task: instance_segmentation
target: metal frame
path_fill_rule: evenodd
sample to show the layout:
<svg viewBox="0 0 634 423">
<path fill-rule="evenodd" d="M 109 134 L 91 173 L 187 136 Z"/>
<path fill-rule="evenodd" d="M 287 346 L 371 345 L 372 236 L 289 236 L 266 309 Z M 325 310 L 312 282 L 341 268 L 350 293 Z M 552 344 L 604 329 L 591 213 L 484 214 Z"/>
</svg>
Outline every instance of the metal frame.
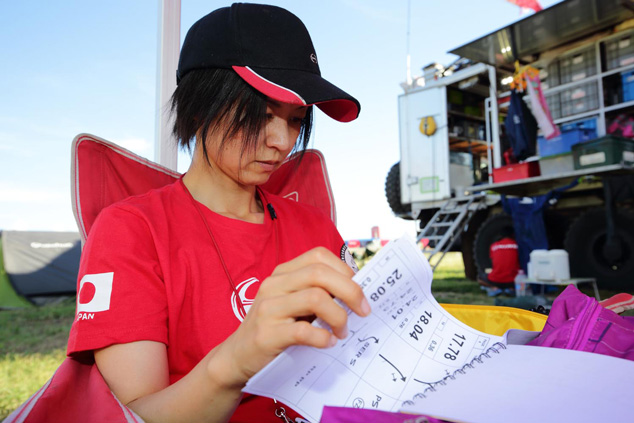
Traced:
<svg viewBox="0 0 634 423">
<path fill-rule="evenodd" d="M 177 0 L 159 0 L 159 11 L 158 34 L 159 38 L 157 68 L 156 124 L 155 143 L 155 161 L 160 164 L 173 170 L 177 170 L 177 144 L 172 134 L 173 123 L 169 111 L 168 103 L 176 87 L 176 73 L 180 51 L 181 1 Z"/>
<path fill-rule="evenodd" d="M 593 45 L 595 49 L 595 59 L 596 73 L 581 80 L 555 86 L 544 90 L 544 95 L 563 91 L 593 81 L 597 81 L 598 108 L 593 110 L 559 118 L 554 120 L 555 125 L 593 116 L 597 116 L 598 120 L 597 124 L 598 135 L 605 135 L 607 127 L 604 114 L 614 111 L 634 106 L 634 100 L 613 105 L 607 106 L 605 105 L 603 93 L 603 78 L 629 70 L 634 70 L 634 64 L 620 67 L 607 71 L 603 71 L 601 67 L 601 45 L 607 41 L 627 35 L 633 35 L 634 31 L 630 30 L 610 35 L 580 46 L 569 51 L 562 55 L 563 58 L 574 54 Z"/>
</svg>

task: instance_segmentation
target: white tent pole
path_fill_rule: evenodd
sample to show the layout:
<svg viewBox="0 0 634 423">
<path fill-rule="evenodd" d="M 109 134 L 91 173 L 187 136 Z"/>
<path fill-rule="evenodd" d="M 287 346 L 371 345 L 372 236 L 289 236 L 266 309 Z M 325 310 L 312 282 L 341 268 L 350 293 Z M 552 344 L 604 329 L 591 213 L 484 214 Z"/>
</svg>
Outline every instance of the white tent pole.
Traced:
<svg viewBox="0 0 634 423">
<path fill-rule="evenodd" d="M 156 162 L 173 170 L 177 170 L 177 146 L 172 134 L 173 121 L 170 117 L 168 102 L 176 87 L 176 72 L 180 49 L 181 0 L 159 0 L 159 6 L 157 84 L 157 91 L 155 157 Z"/>
</svg>

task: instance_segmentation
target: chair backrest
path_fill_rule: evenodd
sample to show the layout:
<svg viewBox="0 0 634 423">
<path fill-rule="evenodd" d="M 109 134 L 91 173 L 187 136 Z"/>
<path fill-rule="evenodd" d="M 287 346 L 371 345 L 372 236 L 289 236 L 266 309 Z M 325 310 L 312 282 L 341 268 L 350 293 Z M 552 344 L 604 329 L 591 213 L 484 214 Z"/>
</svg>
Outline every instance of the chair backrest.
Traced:
<svg viewBox="0 0 634 423">
<path fill-rule="evenodd" d="M 79 134 L 72 142 L 72 199 L 73 211 L 82 239 L 84 243 L 98 214 L 107 206 L 131 196 L 145 193 L 152 189 L 159 188 L 173 182 L 181 176 L 179 173 L 142 157 L 106 140 L 90 134 Z M 289 157 L 279 169 L 275 171 L 263 187 L 266 191 L 319 208 L 336 223 L 336 213 L 333 195 L 323 155 L 319 151 L 310 149 L 305 151 L 302 161 L 297 164 L 298 154 Z"/>
</svg>

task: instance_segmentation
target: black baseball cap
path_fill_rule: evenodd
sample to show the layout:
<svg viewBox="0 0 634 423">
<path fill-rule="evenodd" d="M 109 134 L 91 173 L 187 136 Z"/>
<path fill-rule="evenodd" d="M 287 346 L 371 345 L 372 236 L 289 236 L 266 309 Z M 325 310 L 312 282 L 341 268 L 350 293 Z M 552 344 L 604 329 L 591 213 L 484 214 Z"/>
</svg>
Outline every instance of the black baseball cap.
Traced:
<svg viewBox="0 0 634 423">
<path fill-rule="evenodd" d="M 353 97 L 321 77 L 316 53 L 309 34 L 301 20 L 287 10 L 275 6 L 243 3 L 236 3 L 231 6 L 216 10 L 197 21 L 188 31 L 181 50 L 177 74 L 177 84 L 190 70 L 212 68 L 232 69 L 251 86 L 268 97 L 277 101 L 301 105 L 315 105 L 336 121 L 347 122 L 356 119 L 360 111 L 360 103 Z"/>
</svg>

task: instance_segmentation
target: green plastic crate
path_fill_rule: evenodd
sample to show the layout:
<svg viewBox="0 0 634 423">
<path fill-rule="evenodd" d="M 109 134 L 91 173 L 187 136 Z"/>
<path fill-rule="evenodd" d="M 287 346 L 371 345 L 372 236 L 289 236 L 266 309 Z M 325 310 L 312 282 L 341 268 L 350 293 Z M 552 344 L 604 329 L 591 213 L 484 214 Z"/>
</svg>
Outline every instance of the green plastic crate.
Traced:
<svg viewBox="0 0 634 423">
<path fill-rule="evenodd" d="M 608 135 L 597 139 L 577 144 L 572 146 L 572 151 L 575 170 L 603 166 L 623 163 L 625 164 L 634 165 L 634 140 L 626 138 Z"/>
</svg>

